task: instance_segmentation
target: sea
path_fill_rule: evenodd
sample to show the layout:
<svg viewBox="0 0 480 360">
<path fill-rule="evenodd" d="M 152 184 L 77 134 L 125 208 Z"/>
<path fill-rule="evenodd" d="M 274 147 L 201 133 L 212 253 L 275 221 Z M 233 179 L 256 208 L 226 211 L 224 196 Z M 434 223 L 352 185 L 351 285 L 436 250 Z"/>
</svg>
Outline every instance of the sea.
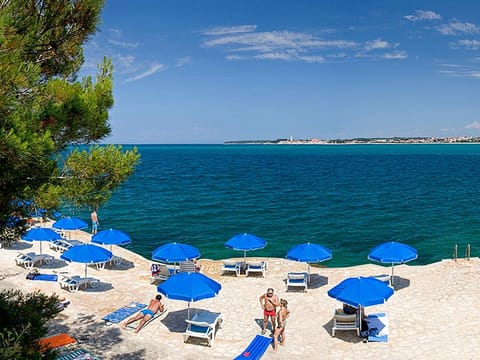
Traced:
<svg viewBox="0 0 480 360">
<path fill-rule="evenodd" d="M 123 230 L 131 236 L 132 242 L 127 248 L 150 259 L 153 249 L 170 242 L 181 242 L 199 247 L 201 258 L 212 259 L 242 257 L 243 253 L 225 248 L 224 243 L 235 235 L 242 233 L 254 234 L 265 239 L 268 245 L 263 249 L 249 252 L 248 256 L 285 257 L 288 250 L 298 244 L 309 242 L 323 245 L 332 250 L 333 259 L 321 264 L 330 267 L 349 266 L 368 263 L 367 257 L 371 249 L 385 241 L 398 241 L 417 248 L 419 256 L 411 265 L 421 265 L 452 258 L 455 245 L 458 245 L 458 257 L 465 257 L 467 245 L 471 246 L 471 256 L 480 256 L 480 144 L 413 144 L 311 145 L 220 145 L 137 145 L 142 159 L 134 174 L 113 193 L 110 200 L 98 210 L 101 229 L 113 228 Z M 89 219 L 89 212 L 71 213 Z M 122 149 L 130 149 L 132 145 L 124 145 Z"/>
</svg>

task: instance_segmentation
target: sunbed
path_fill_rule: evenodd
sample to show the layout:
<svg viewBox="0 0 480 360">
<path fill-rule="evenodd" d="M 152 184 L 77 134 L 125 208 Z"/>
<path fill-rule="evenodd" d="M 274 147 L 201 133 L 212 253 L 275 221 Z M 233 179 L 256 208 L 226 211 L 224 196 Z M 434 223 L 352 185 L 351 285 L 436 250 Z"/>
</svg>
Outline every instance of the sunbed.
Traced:
<svg viewBox="0 0 480 360">
<path fill-rule="evenodd" d="M 234 360 L 239 360 L 243 359 L 252 360 L 257 360 L 261 358 L 265 352 L 272 342 L 274 338 L 261 335 L 256 335 L 256 336 L 243 352 L 241 354 L 234 358 Z"/>
<path fill-rule="evenodd" d="M 223 315 L 219 313 L 207 311 L 201 311 L 193 316 L 192 319 L 187 319 L 186 322 L 188 323 L 187 328 L 184 334 L 184 342 L 186 342 L 190 337 L 194 337 L 207 339 L 208 343 L 208 347 L 213 345 L 217 329 L 221 327 L 223 322 Z"/>
<path fill-rule="evenodd" d="M 179 270 L 181 272 L 195 272 L 196 270 L 194 261 L 182 261 L 181 263 L 180 261 Z"/>
<path fill-rule="evenodd" d="M 127 304 L 120 308 L 108 314 L 101 319 L 105 321 L 105 325 L 110 325 L 119 323 L 132 315 L 137 312 L 145 308 L 148 305 L 141 303 L 136 302 L 132 302 Z"/>
<path fill-rule="evenodd" d="M 240 267 L 241 263 L 234 261 L 223 260 L 223 266 L 221 270 L 222 270 L 223 274 L 228 273 L 233 273 L 237 276 L 241 275 L 240 274 Z"/>
<path fill-rule="evenodd" d="M 360 334 L 360 323 L 356 313 L 352 314 L 347 314 L 341 309 L 336 309 L 334 315 L 333 319 L 332 336 L 335 336 L 335 330 L 355 330 L 358 337 Z"/>
<path fill-rule="evenodd" d="M 158 311 L 155 315 L 145 322 L 145 323 L 142 328 L 143 329 L 149 324 L 166 313 L 167 311 L 168 310 L 166 305 L 163 306 L 163 311 Z M 135 329 L 137 321 L 131 323 L 126 326 L 126 329 Z"/>
<path fill-rule="evenodd" d="M 255 274 L 261 274 L 263 278 L 264 276 L 265 278 L 266 268 L 266 262 L 264 261 L 260 261 L 258 262 L 248 262 L 247 265 L 246 272 L 246 276 L 248 276 L 252 273 Z"/>
<path fill-rule="evenodd" d="M 167 265 L 158 263 L 153 263 L 155 264 L 152 264 L 150 269 L 151 273 L 151 283 L 153 283 L 156 281 L 163 281 L 167 279 L 174 274 L 174 270 L 167 267 Z"/>
<path fill-rule="evenodd" d="M 388 316 L 384 313 L 378 313 L 376 314 L 369 314 L 365 319 L 368 328 L 367 339 L 370 342 L 388 342 Z"/>
<path fill-rule="evenodd" d="M 28 253 L 26 254 L 22 253 L 18 253 L 17 257 L 15 259 L 16 264 L 20 266 L 22 266 L 27 269 L 31 269 L 35 265 L 44 263 L 47 264 L 51 264 L 53 261 L 53 256 L 46 254 L 42 254 Z"/>
<path fill-rule="evenodd" d="M 287 274 L 286 286 L 286 290 L 287 292 L 290 287 L 298 289 L 302 289 L 305 292 L 307 292 L 307 284 L 308 274 L 304 272 L 291 272 Z"/>
<path fill-rule="evenodd" d="M 74 292 L 78 291 L 82 287 L 86 288 L 91 287 L 93 288 L 98 286 L 100 282 L 99 280 L 91 277 L 69 276 L 64 276 L 59 280 L 59 284 L 61 288 L 69 290 L 70 292 Z"/>
</svg>

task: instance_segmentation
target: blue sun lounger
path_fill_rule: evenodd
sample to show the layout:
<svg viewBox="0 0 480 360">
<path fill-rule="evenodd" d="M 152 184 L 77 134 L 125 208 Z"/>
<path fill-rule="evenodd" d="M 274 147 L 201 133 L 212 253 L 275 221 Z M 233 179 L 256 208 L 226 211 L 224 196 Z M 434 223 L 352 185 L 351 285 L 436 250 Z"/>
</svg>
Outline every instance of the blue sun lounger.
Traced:
<svg viewBox="0 0 480 360">
<path fill-rule="evenodd" d="M 238 356 L 234 360 L 246 359 L 249 360 L 257 360 L 261 358 L 265 352 L 268 347 L 269 347 L 273 340 L 271 337 L 267 337 L 262 335 L 256 335 L 256 336 L 244 351 Z"/>
</svg>

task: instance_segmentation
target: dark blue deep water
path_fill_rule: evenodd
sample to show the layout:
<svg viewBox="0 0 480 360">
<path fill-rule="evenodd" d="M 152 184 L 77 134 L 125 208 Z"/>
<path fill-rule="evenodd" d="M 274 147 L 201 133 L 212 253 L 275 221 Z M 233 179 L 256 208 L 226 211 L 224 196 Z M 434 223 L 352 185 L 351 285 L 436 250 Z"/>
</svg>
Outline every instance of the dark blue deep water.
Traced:
<svg viewBox="0 0 480 360">
<path fill-rule="evenodd" d="M 459 245 L 459 255 L 463 256 L 467 243 L 472 245 L 472 256 L 480 256 L 480 144 L 455 145 L 299 145 L 140 145 L 141 163 L 134 174 L 98 212 L 102 228 L 116 228 L 128 232 L 134 240 L 129 249 L 150 259 L 152 249 L 168 242 L 182 242 L 198 246 L 203 258 L 218 259 L 243 255 L 223 246 L 231 236 L 245 232 L 255 234 L 268 240 L 267 248 L 253 252 L 253 256 L 283 257 L 291 246 L 305 242 L 316 242 L 333 250 L 333 260 L 323 264 L 329 266 L 344 266 L 366 263 L 369 250 L 380 243 L 393 240 L 408 243 L 418 249 L 419 259 L 411 264 L 424 264 L 451 257 L 455 243 Z"/>
</svg>

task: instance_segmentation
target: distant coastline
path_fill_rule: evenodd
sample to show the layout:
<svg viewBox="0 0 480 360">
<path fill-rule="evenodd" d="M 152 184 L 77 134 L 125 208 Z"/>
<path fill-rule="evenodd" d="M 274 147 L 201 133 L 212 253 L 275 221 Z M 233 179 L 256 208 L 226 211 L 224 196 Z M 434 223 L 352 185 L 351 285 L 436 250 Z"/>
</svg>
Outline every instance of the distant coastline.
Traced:
<svg viewBox="0 0 480 360">
<path fill-rule="evenodd" d="M 431 144 L 480 143 L 480 137 L 466 136 L 459 137 L 401 137 L 379 138 L 363 138 L 341 139 L 337 139 L 323 140 L 315 138 L 309 139 L 293 139 L 259 140 L 247 140 L 225 141 L 224 144 L 229 145 L 252 145 L 256 144 L 275 145 L 317 145 L 340 144 Z"/>
</svg>

